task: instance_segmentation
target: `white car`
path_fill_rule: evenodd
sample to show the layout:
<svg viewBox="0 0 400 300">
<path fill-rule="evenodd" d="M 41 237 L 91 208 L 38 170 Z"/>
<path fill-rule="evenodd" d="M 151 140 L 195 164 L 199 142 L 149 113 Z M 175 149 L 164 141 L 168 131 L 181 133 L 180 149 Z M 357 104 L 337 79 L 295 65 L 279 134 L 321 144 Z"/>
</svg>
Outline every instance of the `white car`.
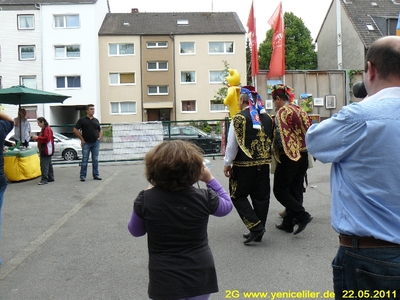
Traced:
<svg viewBox="0 0 400 300">
<path fill-rule="evenodd" d="M 82 151 L 81 144 L 79 139 L 71 139 L 57 132 L 53 132 L 54 140 L 54 146 L 55 150 L 53 158 L 57 159 L 61 158 L 67 161 L 77 160 L 82 157 Z M 37 142 L 31 139 L 29 143 L 29 147 L 37 147 Z M 15 142 L 14 134 L 10 136 L 10 137 L 5 138 L 10 141 Z"/>
</svg>

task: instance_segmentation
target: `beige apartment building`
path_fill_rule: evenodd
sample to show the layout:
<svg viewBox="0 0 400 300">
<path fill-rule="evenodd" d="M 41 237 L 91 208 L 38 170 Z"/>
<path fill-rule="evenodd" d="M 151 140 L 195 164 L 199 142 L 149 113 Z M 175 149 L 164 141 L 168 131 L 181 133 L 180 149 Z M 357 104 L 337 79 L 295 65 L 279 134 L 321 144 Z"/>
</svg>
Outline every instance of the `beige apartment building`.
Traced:
<svg viewBox="0 0 400 300">
<path fill-rule="evenodd" d="M 102 123 L 156 121 L 169 120 L 173 121 L 222 119 L 227 116 L 228 110 L 224 105 L 215 101 L 215 96 L 222 85 L 223 80 L 224 60 L 228 63 L 229 67 L 238 70 L 241 76 L 243 86 L 246 82 L 246 31 L 235 12 L 180 13 L 140 13 L 135 9 L 130 13 L 107 13 L 99 32 L 101 104 L 102 108 Z"/>
</svg>

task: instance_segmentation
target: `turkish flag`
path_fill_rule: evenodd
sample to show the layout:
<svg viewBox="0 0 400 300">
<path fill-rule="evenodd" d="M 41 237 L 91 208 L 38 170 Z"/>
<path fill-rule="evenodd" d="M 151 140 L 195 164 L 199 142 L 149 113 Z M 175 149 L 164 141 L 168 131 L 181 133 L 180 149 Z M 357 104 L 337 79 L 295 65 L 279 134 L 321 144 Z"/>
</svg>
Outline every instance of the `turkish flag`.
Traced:
<svg viewBox="0 0 400 300">
<path fill-rule="evenodd" d="M 256 23 L 254 15 L 254 12 L 253 1 L 251 7 L 247 23 L 248 31 L 249 36 L 250 34 L 251 48 L 251 52 L 252 72 L 252 77 L 255 77 L 256 73 L 257 75 L 259 71 L 258 56 L 257 44 L 256 29 Z"/>
<path fill-rule="evenodd" d="M 280 3 L 272 16 L 268 22 L 268 24 L 273 28 L 274 32 L 272 39 L 272 49 L 273 47 L 272 53 L 269 70 L 268 78 L 274 77 L 281 76 L 285 75 L 285 43 L 284 22 L 283 18 L 282 1 Z"/>
</svg>

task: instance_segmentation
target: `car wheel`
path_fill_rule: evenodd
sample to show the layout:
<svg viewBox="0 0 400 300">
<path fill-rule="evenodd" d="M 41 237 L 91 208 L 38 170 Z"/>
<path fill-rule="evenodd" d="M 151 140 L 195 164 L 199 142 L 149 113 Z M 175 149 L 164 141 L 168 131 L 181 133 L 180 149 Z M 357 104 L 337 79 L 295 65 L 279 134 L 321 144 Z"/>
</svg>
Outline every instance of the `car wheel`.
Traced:
<svg viewBox="0 0 400 300">
<path fill-rule="evenodd" d="M 214 152 L 216 153 L 220 153 L 221 151 L 221 146 L 220 145 L 216 145 L 214 148 Z"/>
<path fill-rule="evenodd" d="M 63 156 L 64 160 L 69 161 L 71 161 L 77 159 L 77 154 L 75 150 L 70 149 L 66 149 L 63 153 Z"/>
</svg>

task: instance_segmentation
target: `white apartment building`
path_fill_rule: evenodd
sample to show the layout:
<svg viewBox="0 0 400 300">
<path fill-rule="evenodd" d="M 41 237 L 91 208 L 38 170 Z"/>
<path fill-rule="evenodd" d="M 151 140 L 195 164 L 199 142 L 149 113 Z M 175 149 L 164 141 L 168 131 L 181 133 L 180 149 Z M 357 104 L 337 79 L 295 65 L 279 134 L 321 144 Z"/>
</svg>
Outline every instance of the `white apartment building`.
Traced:
<svg viewBox="0 0 400 300">
<path fill-rule="evenodd" d="M 1 87 L 5 88 L 20 84 L 35 88 L 70 96 L 63 104 L 54 104 L 23 106 L 28 110 L 33 110 L 28 116 L 36 126 L 36 117 L 44 116 L 51 125 L 74 124 L 78 119 L 87 104 L 94 104 L 96 108 L 96 115 L 100 119 L 101 112 L 100 101 L 98 43 L 98 32 L 105 15 L 109 11 L 108 0 L 69 0 L 36 1 L 24 0 L 4 0 L 0 5 L 0 69 Z M 5 105 L 7 113 L 16 115 L 17 107 L 13 112 L 9 105 Z"/>
</svg>

